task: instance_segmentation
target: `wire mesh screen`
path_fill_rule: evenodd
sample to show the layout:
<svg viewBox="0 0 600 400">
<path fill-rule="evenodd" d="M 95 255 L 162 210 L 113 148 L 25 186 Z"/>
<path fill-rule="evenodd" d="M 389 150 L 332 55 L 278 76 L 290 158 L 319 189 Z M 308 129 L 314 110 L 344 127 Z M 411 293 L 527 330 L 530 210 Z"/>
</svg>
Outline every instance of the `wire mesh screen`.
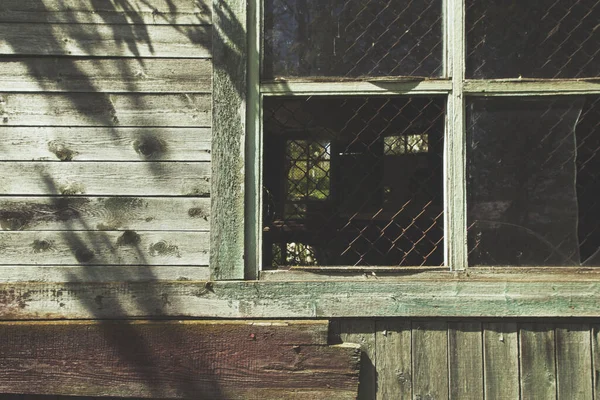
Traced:
<svg viewBox="0 0 600 400">
<path fill-rule="evenodd" d="M 466 0 L 467 44 L 467 77 L 479 79 L 496 78 L 567 78 L 600 77 L 600 0 L 533 0 L 525 1 L 503 0 L 494 1 L 478 0 Z"/>
<path fill-rule="evenodd" d="M 263 263 L 267 268 L 299 265 L 342 266 L 374 266 L 441 265 L 443 261 L 442 153 L 445 112 L 445 99 L 416 97 L 311 97 L 291 98 L 271 97 L 264 100 L 264 140 Z"/>
<path fill-rule="evenodd" d="M 574 97 L 487 99 L 471 100 L 468 109 L 468 184 L 469 262 L 474 265 L 509 265 L 536 266 L 565 265 L 600 265 L 600 96 L 578 96 Z"/>
<path fill-rule="evenodd" d="M 264 0 L 264 48 L 263 79 L 309 76 L 313 77 L 408 76 L 436 77 L 442 74 L 442 0 L 426 0 L 403 2 L 392 0 Z"/>
</svg>

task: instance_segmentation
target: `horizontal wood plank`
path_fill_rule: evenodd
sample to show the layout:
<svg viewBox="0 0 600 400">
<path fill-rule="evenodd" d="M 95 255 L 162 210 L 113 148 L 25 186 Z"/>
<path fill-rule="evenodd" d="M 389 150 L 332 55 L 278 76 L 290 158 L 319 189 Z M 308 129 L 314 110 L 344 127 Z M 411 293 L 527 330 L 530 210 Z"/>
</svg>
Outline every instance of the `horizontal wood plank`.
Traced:
<svg viewBox="0 0 600 400">
<path fill-rule="evenodd" d="M 131 196 L 173 196 L 177 195 L 201 197 L 208 197 L 210 190 L 210 162 L 154 162 L 150 163 L 130 162 L 104 162 L 100 163 L 84 162 L 0 162 L 0 195 L 78 195 L 103 196 L 108 195 Z"/>
<path fill-rule="evenodd" d="M 187 58 L 209 58 L 211 54 L 212 31 L 210 26 L 194 25 L 179 26 L 157 25 L 147 25 L 139 27 L 131 25 L 100 25 L 75 23 L 61 24 L 29 23 L 0 23 L 0 37 L 4 38 L 0 43 L 0 55 L 45 55 L 68 56 L 119 57 L 164 57 Z"/>
<path fill-rule="evenodd" d="M 207 266 L 151 265 L 139 266 L 129 265 L 125 266 L 117 265 L 72 265 L 68 266 L 62 265 L 38 265 L 34 266 L 18 265 L 0 265 L 0 282 L 62 282 L 66 281 L 75 282 L 122 282 L 129 281 L 136 282 L 161 281 L 189 281 L 208 280 L 210 272 Z"/>
<path fill-rule="evenodd" d="M 211 92 L 212 64 L 211 59 L 160 59 L 103 58 L 89 59 L 53 57 L 40 57 L 12 58 L 0 59 L 0 87 L 5 91 L 108 92 Z"/>
<path fill-rule="evenodd" d="M 81 0 L 18 0 L 3 0 L 0 9 L 0 22 L 27 22 L 105 24 L 159 24 L 178 25 L 209 24 L 211 20 L 211 2 L 199 0 L 130 0 L 126 2 Z"/>
<path fill-rule="evenodd" d="M 326 338 L 327 322 L 243 321 L 229 322 L 207 321 L 173 322 L 105 322 L 33 323 L 0 323 L 0 333 L 3 339 L 0 349 L 0 391 L 7 393 L 29 393 L 63 395 L 174 398 L 239 399 L 257 398 L 266 399 L 349 399 L 356 397 L 358 382 L 358 366 L 359 350 L 356 345 L 328 346 L 322 343 Z"/>
<path fill-rule="evenodd" d="M 211 125 L 211 96 L 207 94 L 124 94 L 78 93 L 59 94 L 47 93 L 0 93 L 0 119 L 2 126 L 104 126 L 108 127 L 127 126 L 186 126 L 207 127 Z"/>
<path fill-rule="evenodd" d="M 198 317 L 239 318 L 320 318 L 347 317 L 567 317 L 600 317 L 600 282 L 550 282 L 456 281 L 449 279 L 433 281 L 381 282 L 265 282 L 251 281 L 211 282 L 101 283 L 20 283 L 0 284 L 0 319 L 36 319 L 93 318 L 98 317 L 81 305 L 100 295 L 105 299 L 102 318 L 131 317 L 147 317 L 161 315 Z M 130 303 L 132 295 L 149 305 L 148 310 L 141 310 Z M 162 297 L 153 293 L 161 293 L 169 296 L 170 304 L 163 304 Z M 64 306 L 58 307 L 56 291 L 61 291 L 60 301 Z"/>
<path fill-rule="evenodd" d="M 5 161 L 29 161 L 34 160 L 65 161 L 211 161 L 211 128 L 98 128 L 78 127 L 2 127 L 3 149 L 0 160 Z"/>
<path fill-rule="evenodd" d="M 140 231 L 129 231 L 121 232 L 107 231 L 6 231 L 0 232 L 0 264 L 9 265 L 208 265 L 209 251 L 208 232 L 164 232 Z"/>
<path fill-rule="evenodd" d="M 70 231 L 93 230 L 149 230 L 208 231 L 210 223 L 210 198 L 115 197 L 0 197 L 0 226 L 1 230 L 20 231 Z"/>
</svg>

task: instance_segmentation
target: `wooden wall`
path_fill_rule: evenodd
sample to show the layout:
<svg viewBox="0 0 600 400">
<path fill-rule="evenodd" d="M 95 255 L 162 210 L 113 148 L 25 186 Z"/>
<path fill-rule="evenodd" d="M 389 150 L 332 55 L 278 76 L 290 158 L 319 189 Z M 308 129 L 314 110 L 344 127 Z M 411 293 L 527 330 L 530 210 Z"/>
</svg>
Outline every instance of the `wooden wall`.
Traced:
<svg viewBox="0 0 600 400">
<path fill-rule="evenodd" d="M 523 399 L 540 400 L 553 399 L 564 400 L 595 399 L 600 393 L 600 383 L 598 379 L 600 372 L 600 324 L 594 320 L 496 319 L 492 320 L 394 319 L 340 319 L 331 321 L 329 343 L 348 342 L 361 344 L 363 350 L 358 399 L 412 399 L 416 400 L 473 399 Z M 69 397 L 0 395 L 0 400 L 69 400 Z"/>
<path fill-rule="evenodd" d="M 599 326 L 595 320 L 480 320 L 383 319 L 379 320 L 334 320 L 330 329 L 331 341 L 344 341 L 360 343 L 364 351 L 359 390 L 359 399 L 413 399 L 417 400 L 450 399 L 519 399 L 542 400 L 551 399 L 568 400 L 597 398 L 600 394 L 598 375 L 600 371 Z"/>
<path fill-rule="evenodd" d="M 105 274 L 90 267 L 97 265 L 207 266 L 210 201 L 211 119 L 211 2 L 189 0 L 2 0 L 0 10 L 0 168 L 0 263 L 7 265 L 89 266 L 85 269 L 74 269 L 65 279 L 92 278 Z M 195 278 L 208 276 L 207 268 L 198 268 Z"/>
</svg>

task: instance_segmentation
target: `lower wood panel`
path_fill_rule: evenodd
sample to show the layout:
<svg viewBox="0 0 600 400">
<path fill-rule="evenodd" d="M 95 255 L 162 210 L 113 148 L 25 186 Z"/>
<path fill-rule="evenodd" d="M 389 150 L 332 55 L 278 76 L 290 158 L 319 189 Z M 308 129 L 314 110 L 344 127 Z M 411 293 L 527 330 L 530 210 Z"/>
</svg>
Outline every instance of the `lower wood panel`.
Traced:
<svg viewBox="0 0 600 400">
<path fill-rule="evenodd" d="M 393 319 L 363 320 L 344 320 L 336 337 L 350 339 L 360 343 L 362 337 L 363 349 L 369 355 L 362 368 L 372 371 L 369 376 L 375 376 L 375 384 L 369 379 L 367 386 L 376 388 L 370 391 L 372 399 L 478 399 L 501 400 L 526 399 L 591 400 L 600 394 L 596 388 L 600 367 L 600 350 L 598 346 L 598 331 L 591 321 L 513 319 L 509 320 L 417 320 Z M 360 337 L 353 333 L 358 325 L 362 327 Z M 366 329 L 374 321 L 373 335 Z"/>
</svg>

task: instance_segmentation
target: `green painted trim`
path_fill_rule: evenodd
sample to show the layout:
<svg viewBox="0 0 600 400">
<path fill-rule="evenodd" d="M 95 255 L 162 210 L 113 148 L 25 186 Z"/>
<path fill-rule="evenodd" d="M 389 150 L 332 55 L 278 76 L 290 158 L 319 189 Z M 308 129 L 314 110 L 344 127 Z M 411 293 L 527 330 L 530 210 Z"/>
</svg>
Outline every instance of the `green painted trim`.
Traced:
<svg viewBox="0 0 600 400">
<path fill-rule="evenodd" d="M 533 279 L 526 282 L 524 274 L 501 275 L 485 274 L 470 279 L 466 274 L 438 273 L 436 277 L 409 277 L 368 281 L 308 281 L 286 282 L 240 281 L 218 282 L 60 283 L 0 283 L 0 320 L 92 319 L 115 318 L 193 317 L 204 318 L 317 318 L 356 317 L 600 317 L 600 274 L 586 273 L 532 275 Z"/>
</svg>

